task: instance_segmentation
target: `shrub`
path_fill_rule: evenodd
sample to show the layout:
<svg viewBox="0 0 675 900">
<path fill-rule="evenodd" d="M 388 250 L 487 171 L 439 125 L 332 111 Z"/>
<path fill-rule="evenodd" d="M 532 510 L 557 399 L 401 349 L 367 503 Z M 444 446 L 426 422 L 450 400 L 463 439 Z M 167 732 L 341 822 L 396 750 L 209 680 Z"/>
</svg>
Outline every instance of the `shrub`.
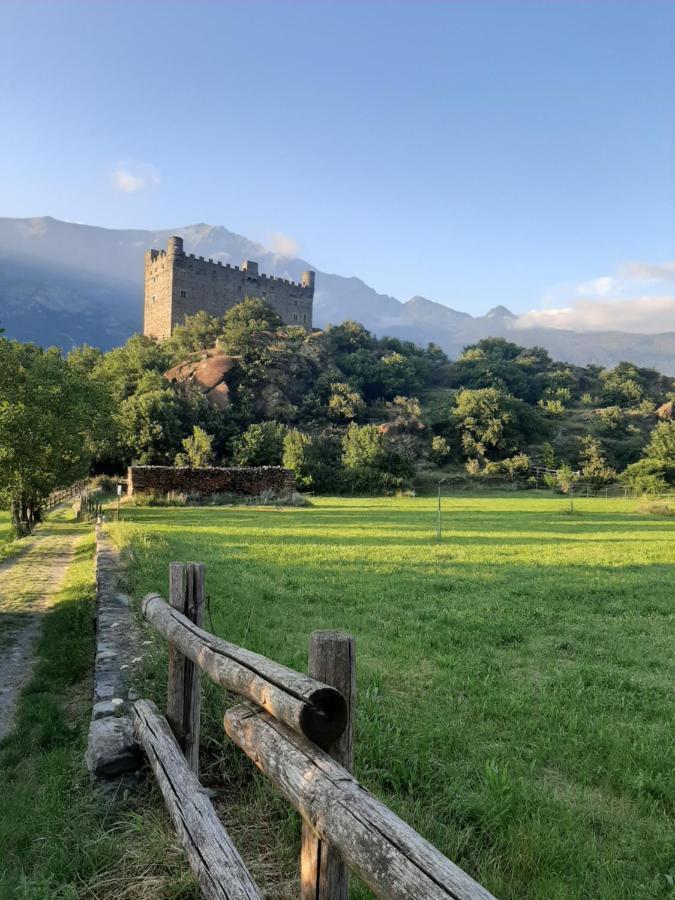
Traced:
<svg viewBox="0 0 675 900">
<path fill-rule="evenodd" d="M 284 445 L 284 439 L 286 432 L 285 426 L 274 421 L 267 421 L 262 423 L 250 425 L 234 442 L 233 455 L 235 464 L 239 466 L 255 466 L 270 465 L 277 466 L 282 464 Z"/>
</svg>

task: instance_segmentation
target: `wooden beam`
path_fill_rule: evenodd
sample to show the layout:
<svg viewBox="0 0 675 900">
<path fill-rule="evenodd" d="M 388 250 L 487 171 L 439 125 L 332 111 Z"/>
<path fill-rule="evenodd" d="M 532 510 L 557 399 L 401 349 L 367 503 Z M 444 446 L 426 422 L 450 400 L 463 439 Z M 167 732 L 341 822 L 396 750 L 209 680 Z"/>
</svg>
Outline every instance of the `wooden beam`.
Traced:
<svg viewBox="0 0 675 900">
<path fill-rule="evenodd" d="M 360 785 L 350 773 L 309 741 L 277 721 L 265 711 L 240 704 L 226 713 L 224 722 L 226 732 L 269 778 L 322 840 L 330 844 L 378 896 L 398 900 L 493 900 L 491 894 L 448 859 Z"/>
<path fill-rule="evenodd" d="M 198 779 L 190 769 L 165 718 L 160 714 L 154 704 L 147 700 L 139 700 L 134 704 L 133 713 L 137 739 L 144 749 L 157 780 L 171 818 L 191 868 L 206 900 L 262 900 L 263 896 L 257 887 L 227 832 L 220 822 Z"/>
<path fill-rule="evenodd" d="M 200 687 L 200 672 L 191 660 L 170 643 L 168 654 L 167 718 L 192 771 L 199 776 L 199 745 L 201 700 Z M 205 580 L 205 567 L 203 563 L 175 563 L 170 563 L 170 606 L 180 612 L 190 621 L 198 626 L 203 625 Z"/>
<path fill-rule="evenodd" d="M 309 651 L 309 675 L 337 688 L 346 699 L 348 711 L 348 720 L 344 732 L 326 752 L 351 773 L 353 766 L 353 746 L 356 688 L 355 643 L 354 637 L 334 631 L 316 631 L 310 636 Z M 349 900 L 349 872 L 340 855 L 318 836 L 308 823 L 303 821 L 300 866 L 301 900 Z"/>
<path fill-rule="evenodd" d="M 191 660 L 216 683 L 265 709 L 278 719 L 323 747 L 330 747 L 343 731 L 347 722 L 347 704 L 341 693 L 336 689 L 257 654 L 234 645 L 199 628 L 181 613 L 173 609 L 157 594 L 148 594 L 142 602 L 143 615 L 170 644 Z"/>
</svg>

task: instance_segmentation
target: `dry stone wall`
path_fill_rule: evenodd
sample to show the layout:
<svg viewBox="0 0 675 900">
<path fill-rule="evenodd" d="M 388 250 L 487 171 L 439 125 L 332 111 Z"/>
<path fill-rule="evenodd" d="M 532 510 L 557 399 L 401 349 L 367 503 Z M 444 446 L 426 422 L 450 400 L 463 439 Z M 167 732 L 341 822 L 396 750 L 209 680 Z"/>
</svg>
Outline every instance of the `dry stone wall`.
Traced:
<svg viewBox="0 0 675 900">
<path fill-rule="evenodd" d="M 297 489 L 294 473 L 281 467 L 272 466 L 254 467 L 214 467 L 194 468 L 163 466 L 130 466 L 127 481 L 129 495 L 145 492 L 155 492 L 161 494 L 172 492 L 207 496 L 215 494 L 227 494 L 247 496 L 258 496 L 270 490 L 278 495 L 290 494 Z"/>
</svg>

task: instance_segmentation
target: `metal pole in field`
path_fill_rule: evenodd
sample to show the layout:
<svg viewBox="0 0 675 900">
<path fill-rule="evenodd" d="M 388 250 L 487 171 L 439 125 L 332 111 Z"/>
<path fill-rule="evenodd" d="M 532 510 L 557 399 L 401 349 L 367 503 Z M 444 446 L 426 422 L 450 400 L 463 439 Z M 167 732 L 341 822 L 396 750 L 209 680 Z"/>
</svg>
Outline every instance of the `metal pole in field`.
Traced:
<svg viewBox="0 0 675 900">
<path fill-rule="evenodd" d="M 441 540 L 442 527 L 441 520 L 441 486 L 446 480 L 446 478 L 443 478 L 438 481 L 437 508 L 437 529 L 436 536 L 437 540 Z"/>
</svg>

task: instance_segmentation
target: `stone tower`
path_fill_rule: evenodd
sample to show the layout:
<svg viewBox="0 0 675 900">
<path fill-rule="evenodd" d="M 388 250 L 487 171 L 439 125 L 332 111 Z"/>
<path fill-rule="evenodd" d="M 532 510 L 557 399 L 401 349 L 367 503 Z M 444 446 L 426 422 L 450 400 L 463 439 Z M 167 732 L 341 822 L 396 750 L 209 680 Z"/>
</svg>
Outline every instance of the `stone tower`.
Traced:
<svg viewBox="0 0 675 900">
<path fill-rule="evenodd" d="M 313 271 L 304 272 L 300 283 L 260 274 L 257 262 L 247 260 L 239 267 L 184 253 L 182 237 L 173 236 L 168 239 L 166 250 L 148 250 L 145 254 L 144 311 L 143 334 L 162 340 L 170 336 L 174 327 L 184 321 L 185 317 L 203 310 L 213 316 L 221 316 L 230 308 L 248 296 L 263 299 L 272 306 L 285 324 L 311 329 L 315 276 Z"/>
</svg>

